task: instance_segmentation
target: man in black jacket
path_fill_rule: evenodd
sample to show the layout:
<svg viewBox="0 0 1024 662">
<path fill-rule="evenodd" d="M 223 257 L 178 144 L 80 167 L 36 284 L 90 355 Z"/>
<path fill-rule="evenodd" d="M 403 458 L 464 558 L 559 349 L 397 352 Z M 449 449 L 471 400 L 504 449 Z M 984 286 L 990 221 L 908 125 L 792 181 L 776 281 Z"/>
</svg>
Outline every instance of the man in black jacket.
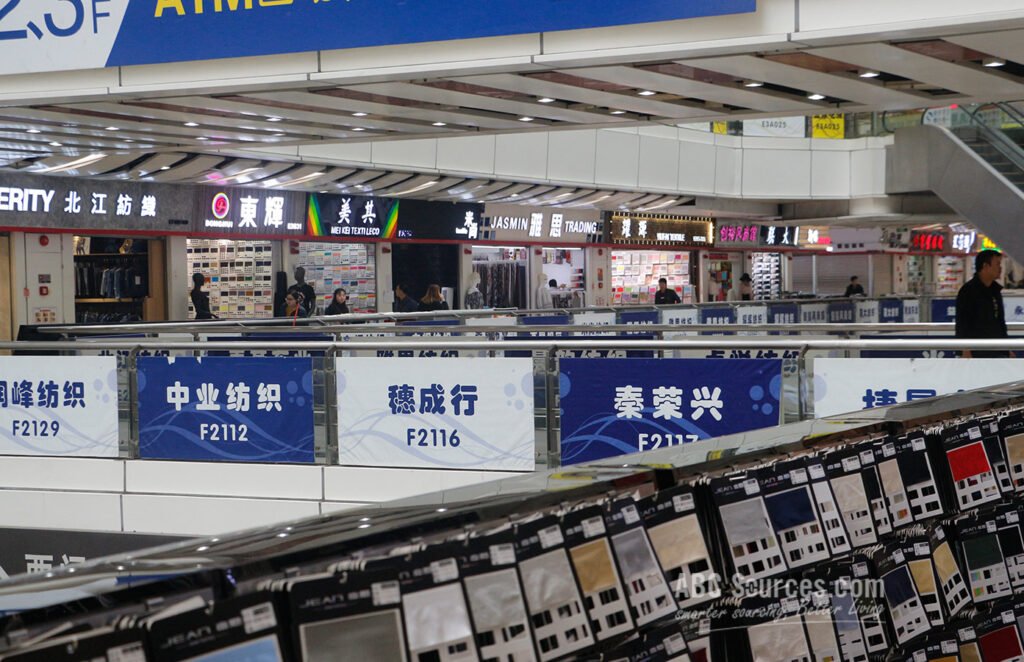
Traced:
<svg viewBox="0 0 1024 662">
<path fill-rule="evenodd" d="M 312 316 L 316 314 L 317 302 L 316 294 L 314 289 L 310 284 L 305 281 L 305 270 L 302 266 L 295 268 L 294 275 L 297 283 L 289 288 L 290 291 L 298 291 L 302 296 L 302 300 L 300 304 L 306 311 L 306 316 Z"/>
<path fill-rule="evenodd" d="M 956 320 L 955 325 L 957 338 L 991 339 L 1008 337 L 1003 300 L 1001 294 L 1002 286 L 996 281 L 1002 275 L 1002 254 L 994 250 L 983 250 L 975 258 L 975 276 L 960 289 L 956 301 Z M 964 350 L 962 356 L 968 358 L 1007 358 L 1011 353 L 1004 351 L 976 351 Z"/>
<path fill-rule="evenodd" d="M 655 295 L 655 305 L 667 305 L 678 304 L 680 303 L 680 299 L 677 293 L 673 290 L 667 287 L 667 279 L 663 277 L 658 280 L 658 289 Z"/>
</svg>

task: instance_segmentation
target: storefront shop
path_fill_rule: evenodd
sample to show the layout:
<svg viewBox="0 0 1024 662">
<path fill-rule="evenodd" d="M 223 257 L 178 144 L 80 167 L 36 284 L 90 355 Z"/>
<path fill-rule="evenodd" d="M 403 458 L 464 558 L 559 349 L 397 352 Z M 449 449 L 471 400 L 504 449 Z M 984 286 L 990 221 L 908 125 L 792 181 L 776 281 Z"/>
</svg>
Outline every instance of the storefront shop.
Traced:
<svg viewBox="0 0 1024 662">
<path fill-rule="evenodd" d="M 617 247 L 612 251 L 612 303 L 616 305 L 643 304 L 654 303 L 659 278 L 667 278 L 669 288 L 675 290 L 684 304 L 698 302 L 697 271 L 697 251 L 713 247 L 715 242 L 714 219 L 650 214 L 636 214 L 616 213 L 611 216 L 608 240 Z"/>
<path fill-rule="evenodd" d="M 783 258 L 780 253 L 758 250 L 760 245 L 761 226 L 751 223 L 728 223 L 720 221 L 716 227 L 717 237 L 715 252 L 707 254 L 704 269 L 713 301 L 728 299 L 728 292 L 739 285 L 739 280 L 745 272 L 751 276 L 752 299 L 759 300 L 778 298 L 782 290 L 782 272 Z"/>
<path fill-rule="evenodd" d="M 501 307 L 503 300 L 518 308 L 536 308 L 549 306 L 557 308 L 578 308 L 590 305 L 587 279 L 589 246 L 598 243 L 603 239 L 603 223 L 600 211 L 551 208 L 537 208 L 507 204 L 487 204 L 485 208 L 480 237 L 481 243 L 472 245 L 472 273 L 480 278 L 480 287 L 486 306 Z M 523 282 L 527 287 L 514 287 Z M 515 297 L 504 295 L 513 292 Z"/>
</svg>

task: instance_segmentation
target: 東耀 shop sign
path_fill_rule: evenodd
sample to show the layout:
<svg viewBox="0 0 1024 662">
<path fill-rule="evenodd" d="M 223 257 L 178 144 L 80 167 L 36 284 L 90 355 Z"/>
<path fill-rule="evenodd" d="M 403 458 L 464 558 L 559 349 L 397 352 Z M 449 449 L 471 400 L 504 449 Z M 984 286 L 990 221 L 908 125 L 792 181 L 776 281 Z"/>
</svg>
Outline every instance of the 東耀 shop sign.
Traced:
<svg viewBox="0 0 1024 662">
<path fill-rule="evenodd" d="M 711 217 L 684 217 L 655 214 L 630 214 L 622 212 L 611 215 L 609 243 L 643 246 L 662 246 L 704 248 L 715 246 L 715 223 Z"/>
</svg>

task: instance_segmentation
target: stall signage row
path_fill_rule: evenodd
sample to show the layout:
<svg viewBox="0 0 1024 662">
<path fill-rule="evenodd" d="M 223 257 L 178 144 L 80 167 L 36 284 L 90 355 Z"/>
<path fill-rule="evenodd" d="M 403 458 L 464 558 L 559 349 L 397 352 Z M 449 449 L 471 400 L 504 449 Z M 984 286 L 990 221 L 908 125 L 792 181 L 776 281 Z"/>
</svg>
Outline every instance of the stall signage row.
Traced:
<svg viewBox="0 0 1024 662">
<path fill-rule="evenodd" d="M 0 74 L 17 74 L 309 52 L 606 27 L 756 11 L 756 0 L 654 0 L 637 5 L 606 0 L 490 0 L 485 12 L 472 0 L 433 0 L 411 3 L 404 0 L 378 0 L 370 3 L 297 0 L 157 0 L 150 2 L 115 1 L 27 2 L 12 1 L 0 13 L 5 38 Z M 439 15 L 459 17 L 457 21 L 437 21 Z M 324 30 L 326 25 L 345 25 L 345 30 Z"/>
<path fill-rule="evenodd" d="M 684 217 L 654 214 L 633 214 L 624 212 L 612 214 L 610 221 L 610 243 L 643 246 L 670 246 L 677 247 L 710 248 L 715 246 L 715 234 L 714 219 L 706 217 Z"/>
<path fill-rule="evenodd" d="M 604 224 L 600 210 L 541 208 L 507 204 L 488 204 L 485 208 L 479 239 L 503 242 L 536 242 L 577 244 L 598 243 L 604 241 Z"/>
</svg>

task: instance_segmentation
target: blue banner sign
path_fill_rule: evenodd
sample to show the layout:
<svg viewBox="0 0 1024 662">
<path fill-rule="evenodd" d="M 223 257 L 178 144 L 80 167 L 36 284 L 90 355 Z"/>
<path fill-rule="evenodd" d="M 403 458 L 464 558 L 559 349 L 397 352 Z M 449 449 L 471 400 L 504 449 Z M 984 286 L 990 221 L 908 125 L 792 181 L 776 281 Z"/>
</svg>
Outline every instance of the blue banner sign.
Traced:
<svg viewBox="0 0 1024 662">
<path fill-rule="evenodd" d="M 624 311 L 620 313 L 620 323 L 624 325 L 654 325 L 659 323 L 660 319 L 660 313 L 656 310 L 648 311 Z"/>
<path fill-rule="evenodd" d="M 952 298 L 947 299 L 933 299 L 931 303 L 931 322 L 937 323 L 944 322 L 954 322 L 956 317 L 956 300 Z"/>
<path fill-rule="evenodd" d="M 769 324 L 778 325 L 791 325 L 797 323 L 798 315 L 798 306 L 795 304 L 770 304 L 768 307 L 768 318 Z"/>
<path fill-rule="evenodd" d="M 884 299 L 879 302 L 879 321 L 882 323 L 903 323 L 903 305 L 901 300 L 897 299 Z"/>
<path fill-rule="evenodd" d="M 628 359 L 567 359 L 560 362 L 561 454 L 563 464 L 573 464 L 691 442 L 779 424 L 782 360 L 676 359 Z"/>
<path fill-rule="evenodd" d="M 639 3 L 604 0 L 420 0 L 327 1 L 317 0 L 7 0 L 0 12 L 0 30 L 9 45 L 0 74 L 78 69 L 229 58 L 425 42 L 604 27 L 756 11 L 756 0 L 649 0 Z"/>
<path fill-rule="evenodd" d="M 736 324 L 736 312 L 734 308 L 730 307 L 704 307 L 700 309 L 700 323 L 704 325 L 709 325 L 730 326 Z M 723 333 L 711 331 L 703 331 L 701 335 L 732 335 L 732 333 Z"/>
<path fill-rule="evenodd" d="M 852 324 L 855 320 L 855 304 L 851 301 L 837 301 L 828 303 L 828 322 L 839 324 Z"/>
<path fill-rule="evenodd" d="M 312 463 L 314 459 L 313 375 L 311 358 L 179 358 L 139 358 L 138 365 L 140 456 L 146 459 L 193 460 L 238 462 Z"/>
</svg>

